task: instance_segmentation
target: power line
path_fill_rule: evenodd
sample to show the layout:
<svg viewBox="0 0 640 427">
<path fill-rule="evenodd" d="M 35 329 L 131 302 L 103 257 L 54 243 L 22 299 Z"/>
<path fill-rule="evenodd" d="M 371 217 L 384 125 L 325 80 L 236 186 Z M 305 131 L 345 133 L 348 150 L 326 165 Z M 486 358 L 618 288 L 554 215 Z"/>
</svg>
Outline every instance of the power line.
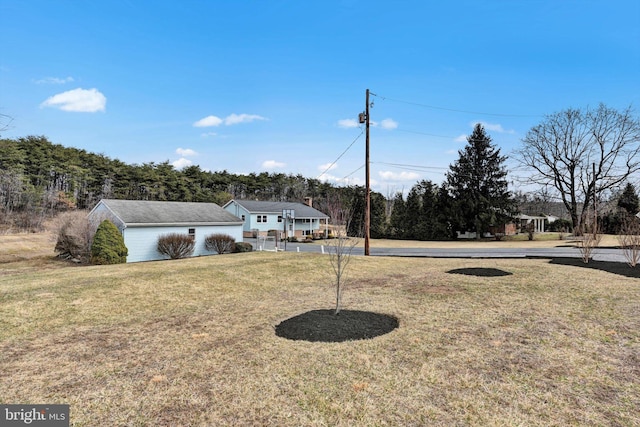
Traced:
<svg viewBox="0 0 640 427">
<path fill-rule="evenodd" d="M 450 168 L 441 167 L 423 166 L 419 165 L 403 164 L 395 163 L 379 162 L 375 162 L 373 163 L 396 167 L 402 169 L 412 170 L 419 171 L 428 171 L 432 169 L 440 171 L 441 170 L 447 170 Z"/>
<path fill-rule="evenodd" d="M 321 177 L 332 168 L 343 155 L 352 147 L 359 138 L 363 135 L 364 132 L 361 128 L 361 133 L 357 136 L 345 150 L 323 171 L 317 178 L 318 179 Z"/>
<path fill-rule="evenodd" d="M 343 179 L 346 179 L 362 169 L 366 166 L 366 164 L 362 164 L 361 166 L 347 175 L 344 176 Z"/>
<path fill-rule="evenodd" d="M 411 101 L 408 101 L 391 98 L 371 93 L 371 95 L 377 96 L 383 100 L 387 100 L 405 104 L 418 106 L 426 108 L 452 112 L 461 113 L 481 115 L 489 116 L 506 117 L 519 117 L 523 118 L 528 117 L 542 117 L 542 115 L 531 115 L 517 114 L 497 113 L 493 113 L 473 111 L 455 109 L 430 105 Z"/>
</svg>

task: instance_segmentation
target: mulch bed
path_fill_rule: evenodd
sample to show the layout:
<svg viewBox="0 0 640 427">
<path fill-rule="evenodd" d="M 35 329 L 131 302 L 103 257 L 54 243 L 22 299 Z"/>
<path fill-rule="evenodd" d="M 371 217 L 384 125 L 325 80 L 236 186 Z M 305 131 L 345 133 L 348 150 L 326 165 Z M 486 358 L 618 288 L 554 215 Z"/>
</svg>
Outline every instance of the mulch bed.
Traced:
<svg viewBox="0 0 640 427">
<path fill-rule="evenodd" d="M 276 326 L 276 335 L 291 340 L 302 340 L 314 342 L 341 342 L 355 340 L 370 339 L 390 332 L 399 326 L 398 319 L 392 316 L 368 311 L 342 310 L 336 315 L 334 310 L 324 309 L 322 310 L 313 310 L 285 320 Z"/>
<path fill-rule="evenodd" d="M 580 258 L 555 258 L 550 260 L 550 263 L 560 265 L 573 266 L 582 268 L 586 268 L 598 270 L 633 278 L 640 278 L 640 266 L 630 267 L 627 263 L 621 262 L 600 261 L 590 260 L 587 264 Z"/>
<path fill-rule="evenodd" d="M 450 270 L 446 273 L 455 274 L 459 274 L 476 276 L 485 277 L 496 277 L 512 275 L 513 273 L 502 270 L 494 268 L 461 268 L 457 269 Z"/>
</svg>

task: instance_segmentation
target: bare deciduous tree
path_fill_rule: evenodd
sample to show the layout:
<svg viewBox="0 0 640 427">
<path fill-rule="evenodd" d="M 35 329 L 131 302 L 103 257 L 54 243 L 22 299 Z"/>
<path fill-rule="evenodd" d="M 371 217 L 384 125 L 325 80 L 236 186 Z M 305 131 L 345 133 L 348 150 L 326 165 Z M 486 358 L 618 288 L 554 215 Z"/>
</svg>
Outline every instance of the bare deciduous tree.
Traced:
<svg viewBox="0 0 640 427">
<path fill-rule="evenodd" d="M 335 276 L 335 297 L 336 295 L 335 315 L 339 314 L 341 309 L 343 292 L 346 284 L 346 270 L 350 262 L 353 251 L 359 242 L 359 238 L 354 236 L 350 237 L 346 234 L 352 217 L 352 211 L 348 208 L 342 202 L 338 196 L 335 196 L 327 201 L 327 210 L 331 219 L 333 239 L 327 240 L 327 244 L 330 263 Z"/>
<path fill-rule="evenodd" d="M 623 221 L 621 231 L 618 236 L 618 240 L 629 266 L 634 267 L 640 262 L 640 221 L 634 216 L 630 215 L 626 215 Z"/>
<path fill-rule="evenodd" d="M 535 171 L 529 180 L 533 183 L 551 186 L 556 190 L 570 214 L 574 230 L 581 230 L 588 212 L 598 198 L 619 187 L 631 174 L 640 171 L 640 120 L 634 116 L 630 107 L 620 111 L 601 105 L 596 110 L 569 109 L 545 117 L 541 123 L 530 130 L 523 140 L 523 146 L 518 152 L 517 160 L 524 166 Z"/>
<path fill-rule="evenodd" d="M 594 253 L 595 249 L 599 246 L 602 239 L 602 235 L 599 230 L 597 222 L 592 222 L 583 224 L 584 229 L 580 239 L 577 245 L 584 263 L 589 263 Z"/>
</svg>

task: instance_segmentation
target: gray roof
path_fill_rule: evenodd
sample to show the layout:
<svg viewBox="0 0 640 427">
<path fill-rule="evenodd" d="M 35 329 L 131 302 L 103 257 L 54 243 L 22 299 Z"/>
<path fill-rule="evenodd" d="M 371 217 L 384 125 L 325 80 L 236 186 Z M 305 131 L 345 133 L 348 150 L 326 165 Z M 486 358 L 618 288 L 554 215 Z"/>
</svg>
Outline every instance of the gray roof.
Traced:
<svg viewBox="0 0 640 427">
<path fill-rule="evenodd" d="M 115 215 L 128 226 L 177 225 L 208 225 L 223 224 L 243 224 L 241 219 L 226 211 L 221 207 L 214 203 L 184 202 L 146 201 L 104 199 L 100 201 Z"/>
<path fill-rule="evenodd" d="M 261 213 L 282 214 L 283 209 L 291 209 L 295 210 L 295 218 L 328 218 L 328 216 L 320 211 L 305 204 L 297 202 L 276 202 L 264 201 L 242 200 L 234 200 L 235 202 L 243 207 L 251 213 Z"/>
</svg>

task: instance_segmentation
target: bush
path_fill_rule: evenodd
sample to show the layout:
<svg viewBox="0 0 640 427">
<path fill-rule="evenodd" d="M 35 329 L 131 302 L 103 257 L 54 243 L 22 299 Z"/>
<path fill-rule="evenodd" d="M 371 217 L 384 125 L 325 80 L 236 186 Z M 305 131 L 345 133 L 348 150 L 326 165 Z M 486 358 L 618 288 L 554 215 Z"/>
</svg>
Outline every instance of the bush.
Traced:
<svg viewBox="0 0 640 427">
<path fill-rule="evenodd" d="M 87 262 L 91 255 L 91 244 L 93 237 L 94 229 L 89 222 L 87 213 L 83 211 L 71 211 L 59 215 L 52 223 L 52 232 L 56 238 L 55 252 L 62 258 L 76 260 L 82 262 Z"/>
<path fill-rule="evenodd" d="M 250 252 L 253 250 L 253 246 L 249 243 L 243 242 L 237 242 L 236 244 L 235 242 L 234 250 L 232 250 L 236 253 Z"/>
<path fill-rule="evenodd" d="M 558 219 L 550 223 L 548 223 L 547 230 L 547 231 L 554 232 L 561 232 L 566 233 L 571 232 L 572 228 L 572 223 L 570 220 L 564 219 Z"/>
<path fill-rule="evenodd" d="M 220 254 L 232 252 L 235 244 L 235 238 L 229 235 L 220 233 L 217 233 L 206 236 L 205 241 L 205 247 L 208 251 L 212 251 Z"/>
<path fill-rule="evenodd" d="M 523 230 L 527 235 L 529 241 L 535 240 L 534 239 L 535 227 L 535 223 L 532 221 L 528 223 L 523 227 Z"/>
<path fill-rule="evenodd" d="M 170 234 L 161 235 L 158 239 L 157 248 L 158 252 L 172 259 L 180 259 L 188 257 L 193 254 L 195 247 L 195 240 L 190 236 L 186 234 L 174 233 L 168 233 Z"/>
<path fill-rule="evenodd" d="M 123 236 L 116 226 L 110 220 L 104 220 L 99 225 L 95 234 L 91 248 L 91 262 L 94 264 L 103 264 L 101 265 L 126 263 L 128 251 L 125 245 Z"/>
</svg>

